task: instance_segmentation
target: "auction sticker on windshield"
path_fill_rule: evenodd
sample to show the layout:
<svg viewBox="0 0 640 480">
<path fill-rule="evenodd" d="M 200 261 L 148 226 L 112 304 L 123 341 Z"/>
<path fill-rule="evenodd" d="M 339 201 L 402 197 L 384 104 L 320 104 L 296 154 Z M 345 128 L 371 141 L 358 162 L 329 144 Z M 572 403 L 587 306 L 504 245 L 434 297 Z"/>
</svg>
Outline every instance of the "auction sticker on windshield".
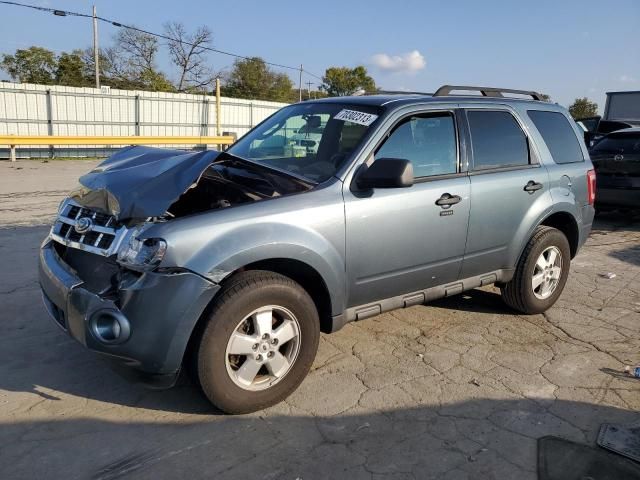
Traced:
<svg viewBox="0 0 640 480">
<path fill-rule="evenodd" d="M 358 124 L 362 125 L 367 126 L 371 125 L 378 117 L 378 115 L 368 113 L 345 109 L 344 109 L 334 116 L 334 120 L 340 120 L 347 121 Z"/>
</svg>

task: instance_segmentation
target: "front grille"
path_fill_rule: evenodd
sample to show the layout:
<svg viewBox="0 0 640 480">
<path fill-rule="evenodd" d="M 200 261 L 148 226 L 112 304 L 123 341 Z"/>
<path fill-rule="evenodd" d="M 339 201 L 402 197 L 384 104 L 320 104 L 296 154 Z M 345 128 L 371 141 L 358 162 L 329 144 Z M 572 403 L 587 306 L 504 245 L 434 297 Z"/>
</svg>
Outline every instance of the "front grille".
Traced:
<svg viewBox="0 0 640 480">
<path fill-rule="evenodd" d="M 76 248 L 105 256 L 111 256 L 116 252 L 122 239 L 126 232 L 126 228 L 117 224 L 115 217 L 95 211 L 82 206 L 67 198 L 61 207 L 57 218 L 51 230 L 51 238 L 56 241 L 72 248 Z"/>
</svg>

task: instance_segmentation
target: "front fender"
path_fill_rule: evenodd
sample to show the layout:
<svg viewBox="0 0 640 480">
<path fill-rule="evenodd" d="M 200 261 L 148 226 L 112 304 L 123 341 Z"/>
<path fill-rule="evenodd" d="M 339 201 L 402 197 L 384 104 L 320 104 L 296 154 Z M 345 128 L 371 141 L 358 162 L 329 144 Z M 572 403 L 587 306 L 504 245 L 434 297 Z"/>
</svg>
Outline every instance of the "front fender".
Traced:
<svg viewBox="0 0 640 480">
<path fill-rule="evenodd" d="M 216 239 L 205 246 L 185 264 L 185 268 L 201 274 L 214 282 L 219 283 L 235 271 L 249 264 L 260 261 L 281 258 L 300 261 L 312 267 L 323 279 L 330 293 L 334 315 L 341 313 L 345 309 L 344 259 L 334 246 L 316 232 L 291 225 L 279 224 L 259 223 L 234 230 Z"/>
<path fill-rule="evenodd" d="M 162 268 L 184 268 L 218 283 L 240 268 L 255 262 L 280 258 L 300 261 L 312 268 L 322 277 L 330 294 L 333 314 L 341 314 L 345 306 L 345 272 L 344 247 L 345 243 L 344 210 L 341 196 L 330 187 L 322 191 L 306 193 L 287 198 L 268 200 L 170 221 L 164 224 L 157 224 L 145 232 L 145 236 L 157 236 L 164 239 L 168 245 L 167 253 L 161 264 Z"/>
</svg>

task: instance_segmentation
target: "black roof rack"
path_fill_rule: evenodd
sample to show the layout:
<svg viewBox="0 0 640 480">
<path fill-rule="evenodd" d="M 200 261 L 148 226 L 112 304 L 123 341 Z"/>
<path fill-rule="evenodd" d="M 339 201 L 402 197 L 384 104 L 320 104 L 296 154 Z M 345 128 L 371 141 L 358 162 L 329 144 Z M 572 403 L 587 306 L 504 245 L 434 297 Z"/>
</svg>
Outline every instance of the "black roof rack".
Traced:
<svg viewBox="0 0 640 480">
<path fill-rule="evenodd" d="M 430 96 L 434 94 L 432 93 L 413 91 L 388 90 L 377 90 L 375 91 L 366 92 L 366 95 L 386 94 L 399 95 L 428 95 Z"/>
<path fill-rule="evenodd" d="M 531 96 L 534 100 L 541 101 L 545 99 L 543 95 L 534 91 L 530 91 L 511 89 L 490 87 L 468 86 L 444 85 L 437 90 L 433 95 L 435 97 L 452 95 L 451 91 L 457 91 L 461 90 L 470 91 L 478 91 L 482 96 L 491 97 L 504 97 L 503 93 L 511 94 L 515 94 Z"/>
</svg>

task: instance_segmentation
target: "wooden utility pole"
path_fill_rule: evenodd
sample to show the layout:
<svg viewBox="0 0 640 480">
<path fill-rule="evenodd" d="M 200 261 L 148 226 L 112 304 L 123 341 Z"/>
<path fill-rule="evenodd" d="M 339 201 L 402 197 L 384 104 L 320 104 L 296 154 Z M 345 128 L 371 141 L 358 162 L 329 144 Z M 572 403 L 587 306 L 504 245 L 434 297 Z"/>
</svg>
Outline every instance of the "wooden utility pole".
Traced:
<svg viewBox="0 0 640 480">
<path fill-rule="evenodd" d="M 96 88 L 100 89 L 99 50 L 98 47 L 98 26 L 96 10 L 95 4 L 93 7 L 93 48 L 94 54 L 95 72 L 95 76 Z"/>
<path fill-rule="evenodd" d="M 302 80 L 303 70 L 303 66 L 301 63 L 300 67 L 299 76 L 299 101 L 302 101 Z"/>
<path fill-rule="evenodd" d="M 216 90 L 215 92 L 216 96 L 216 135 L 219 136 L 221 135 L 221 117 L 220 119 L 221 111 L 221 96 L 220 79 L 221 78 L 217 77 L 215 82 Z"/>
</svg>

